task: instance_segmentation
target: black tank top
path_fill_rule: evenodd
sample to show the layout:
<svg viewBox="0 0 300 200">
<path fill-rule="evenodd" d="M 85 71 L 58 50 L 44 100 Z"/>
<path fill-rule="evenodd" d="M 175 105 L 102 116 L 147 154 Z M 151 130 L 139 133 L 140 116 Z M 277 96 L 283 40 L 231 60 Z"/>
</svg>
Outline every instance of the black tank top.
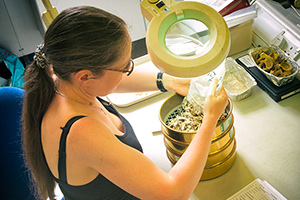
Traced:
<svg viewBox="0 0 300 200">
<path fill-rule="evenodd" d="M 62 129 L 63 130 L 60 141 L 59 158 L 58 165 L 59 179 L 53 176 L 55 180 L 58 184 L 64 196 L 65 200 L 98 200 L 102 199 L 113 200 L 134 200 L 138 199 L 120 188 L 100 174 L 92 181 L 87 184 L 79 186 L 72 186 L 67 183 L 66 170 L 66 139 L 70 128 L 74 122 L 85 116 L 76 116 L 71 118 Z M 128 121 L 109 103 L 100 98 L 98 99 L 106 108 L 110 112 L 117 115 L 121 120 L 123 124 L 124 128 L 124 134 L 121 136 L 116 135 L 117 138 L 122 142 L 142 152 L 143 152 L 142 148 L 136 137 L 132 128 Z"/>
</svg>

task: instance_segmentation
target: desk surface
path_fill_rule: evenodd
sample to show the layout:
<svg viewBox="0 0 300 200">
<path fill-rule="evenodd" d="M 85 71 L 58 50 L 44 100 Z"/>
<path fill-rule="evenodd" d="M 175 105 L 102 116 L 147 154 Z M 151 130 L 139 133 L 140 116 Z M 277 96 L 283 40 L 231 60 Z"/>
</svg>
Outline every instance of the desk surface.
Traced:
<svg viewBox="0 0 300 200">
<path fill-rule="evenodd" d="M 255 86 L 250 97 L 238 102 L 233 102 L 234 128 L 235 126 L 237 145 L 237 155 L 234 163 L 230 170 L 221 176 L 211 180 L 204 181 L 200 181 L 189 200 L 222 200 L 227 198 L 234 194 L 251 182 L 257 178 L 268 182 L 284 196 L 289 200 L 300 199 L 300 117 L 300 93 L 297 94 L 278 103 L 274 101 L 263 91 L 257 86 Z M 128 120 L 132 125 L 141 144 L 144 150 L 144 154 L 148 157 L 162 169 L 167 172 L 171 169 L 171 165 L 166 155 L 166 149 L 163 142 L 163 136 L 161 132 L 161 125 L 158 117 L 160 108 L 166 98 L 173 93 L 167 92 L 143 101 L 125 108 L 116 107 Z"/>
</svg>

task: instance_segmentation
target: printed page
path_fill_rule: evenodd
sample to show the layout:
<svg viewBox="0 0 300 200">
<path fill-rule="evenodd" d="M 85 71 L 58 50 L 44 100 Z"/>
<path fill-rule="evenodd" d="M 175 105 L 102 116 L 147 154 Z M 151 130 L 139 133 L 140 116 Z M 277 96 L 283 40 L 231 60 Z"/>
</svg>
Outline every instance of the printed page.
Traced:
<svg viewBox="0 0 300 200">
<path fill-rule="evenodd" d="M 282 195 L 266 181 L 261 181 L 260 179 L 256 179 L 244 188 L 235 194 L 231 197 L 226 200 L 288 200 Z"/>
<path fill-rule="evenodd" d="M 208 5 L 218 11 L 218 12 L 228 5 L 235 0 L 193 0 L 207 5 Z"/>
</svg>

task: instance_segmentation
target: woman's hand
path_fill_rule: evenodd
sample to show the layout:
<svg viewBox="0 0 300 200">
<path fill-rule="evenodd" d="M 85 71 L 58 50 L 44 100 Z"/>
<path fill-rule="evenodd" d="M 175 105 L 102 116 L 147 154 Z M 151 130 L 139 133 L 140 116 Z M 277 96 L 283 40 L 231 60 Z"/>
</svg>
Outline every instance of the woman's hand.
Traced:
<svg viewBox="0 0 300 200">
<path fill-rule="evenodd" d="M 188 94 L 189 89 L 190 85 L 191 79 L 181 78 L 173 77 L 166 74 L 165 73 L 163 77 L 163 81 L 164 87 L 168 90 L 172 90 L 179 94 L 183 96 L 187 96 Z"/>
<path fill-rule="evenodd" d="M 217 96 L 216 91 L 216 90 L 218 82 L 218 79 L 215 78 L 212 82 L 209 89 L 208 94 L 205 100 L 204 107 L 204 117 L 209 117 L 214 119 L 217 121 L 221 115 L 224 111 L 228 103 L 228 96 L 223 85 L 222 87 L 219 94 Z"/>
</svg>

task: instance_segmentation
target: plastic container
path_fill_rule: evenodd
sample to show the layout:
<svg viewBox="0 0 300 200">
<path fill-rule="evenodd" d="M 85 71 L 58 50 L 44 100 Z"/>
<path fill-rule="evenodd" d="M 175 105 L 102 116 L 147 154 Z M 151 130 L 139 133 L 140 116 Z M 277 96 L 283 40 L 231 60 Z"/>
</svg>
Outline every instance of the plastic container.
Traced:
<svg viewBox="0 0 300 200">
<path fill-rule="evenodd" d="M 247 49 L 251 47 L 252 43 L 252 26 L 254 22 L 254 20 L 253 19 L 243 23 L 230 28 L 229 28 L 231 40 L 231 45 L 229 53 L 229 56 L 237 53 Z"/>
</svg>

